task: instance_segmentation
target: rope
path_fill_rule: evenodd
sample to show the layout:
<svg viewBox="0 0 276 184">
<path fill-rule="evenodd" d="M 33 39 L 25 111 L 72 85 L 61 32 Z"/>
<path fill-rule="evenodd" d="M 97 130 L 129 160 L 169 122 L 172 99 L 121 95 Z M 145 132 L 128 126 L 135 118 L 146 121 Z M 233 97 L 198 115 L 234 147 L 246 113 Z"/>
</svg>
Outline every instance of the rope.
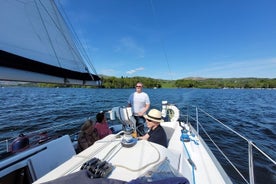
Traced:
<svg viewBox="0 0 276 184">
<path fill-rule="evenodd" d="M 192 172 L 193 184 L 195 184 L 195 165 L 191 158 L 188 150 L 185 144 L 184 140 L 181 140 L 182 144 L 183 142 L 184 149 L 188 157 L 188 161 L 192 167 Z"/>
<path fill-rule="evenodd" d="M 140 171 L 150 166 L 151 165 L 158 163 L 160 160 L 160 153 L 156 147 L 154 145 L 147 141 L 144 142 L 146 142 L 152 146 L 156 151 L 158 155 L 158 158 L 155 160 L 145 165 L 140 168 L 136 169 L 132 169 L 123 165 L 114 165 L 114 166 L 123 168 L 130 171 L 135 172 Z"/>
<path fill-rule="evenodd" d="M 121 142 L 120 142 L 114 146 L 113 146 L 112 150 L 111 148 L 110 150 L 102 160 L 109 161 L 110 161 L 112 157 L 110 155 L 115 152 L 114 151 L 118 146 L 119 148 L 117 152 L 112 156 L 115 156 L 116 153 L 118 153 L 118 151 L 120 151 L 122 148 Z M 108 158 L 109 156 L 109 160 Z"/>
<path fill-rule="evenodd" d="M 161 38 L 160 37 L 161 44 L 165 58 L 168 68 L 169 72 L 170 75 L 172 80 L 173 80 L 173 77 L 170 67 L 168 60 L 168 58 L 164 42 L 165 41 Z M 155 20 L 155 24 L 158 25 L 157 20 L 156 12 L 154 6 L 153 2 L 152 0 L 150 1 L 153 14 L 154 20 Z"/>
<path fill-rule="evenodd" d="M 81 158 L 85 158 L 85 159 L 89 158 L 89 160 L 94 157 L 95 157 L 95 155 L 99 153 L 101 151 L 112 142 L 116 140 L 115 139 L 118 137 L 116 136 L 120 134 L 123 132 L 118 132 L 120 133 L 115 134 L 113 138 L 108 141 L 104 141 L 107 142 L 98 148 L 98 149 L 87 156 Z M 75 170 L 79 168 L 83 163 L 82 161 L 80 164 L 76 164 L 75 167 L 74 167 L 71 169 L 62 173 L 61 174 L 60 176 L 66 175 L 73 172 Z M 77 157 L 82 157 L 79 155 L 77 155 Z M 88 160 L 85 160 L 85 162 L 88 161 Z M 102 141 L 98 141 L 96 142 L 100 142 Z M 114 146 L 113 148 L 110 150 L 113 150 Z M 115 145 L 118 146 L 118 145 L 119 144 Z"/>
</svg>

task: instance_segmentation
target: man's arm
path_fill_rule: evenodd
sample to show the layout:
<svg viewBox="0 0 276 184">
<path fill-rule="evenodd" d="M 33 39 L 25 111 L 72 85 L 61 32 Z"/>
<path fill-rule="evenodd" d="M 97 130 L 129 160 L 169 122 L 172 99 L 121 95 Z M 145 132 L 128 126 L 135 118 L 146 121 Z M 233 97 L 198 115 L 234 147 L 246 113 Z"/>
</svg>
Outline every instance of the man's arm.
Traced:
<svg viewBox="0 0 276 184">
<path fill-rule="evenodd" d="M 150 137 L 148 133 L 143 136 L 141 137 L 138 137 L 138 140 L 148 140 L 149 136 Z"/>
</svg>

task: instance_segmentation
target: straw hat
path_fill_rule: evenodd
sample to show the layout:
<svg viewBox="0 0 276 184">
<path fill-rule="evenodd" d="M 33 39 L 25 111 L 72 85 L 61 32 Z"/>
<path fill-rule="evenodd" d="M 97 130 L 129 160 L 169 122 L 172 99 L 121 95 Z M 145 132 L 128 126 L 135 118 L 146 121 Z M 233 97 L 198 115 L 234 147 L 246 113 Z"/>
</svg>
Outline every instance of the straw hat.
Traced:
<svg viewBox="0 0 276 184">
<path fill-rule="evenodd" d="M 144 117 L 144 118 L 150 120 L 154 122 L 161 122 L 163 121 L 161 112 L 159 110 L 155 109 L 151 109 L 146 116 L 145 114 Z"/>
</svg>

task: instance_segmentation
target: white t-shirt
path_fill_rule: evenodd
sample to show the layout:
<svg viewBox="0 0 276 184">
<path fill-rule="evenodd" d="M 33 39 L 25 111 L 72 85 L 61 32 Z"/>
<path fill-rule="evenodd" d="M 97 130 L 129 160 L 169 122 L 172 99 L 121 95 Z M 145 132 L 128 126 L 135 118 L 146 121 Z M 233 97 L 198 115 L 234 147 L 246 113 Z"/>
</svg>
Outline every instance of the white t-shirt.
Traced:
<svg viewBox="0 0 276 184">
<path fill-rule="evenodd" d="M 139 111 L 140 112 L 144 107 L 145 109 L 146 104 L 150 104 L 150 102 L 148 94 L 144 92 L 138 93 L 139 92 L 135 92 L 131 94 L 128 100 L 128 103 L 131 104 L 132 110 L 134 115 L 137 115 Z"/>
</svg>

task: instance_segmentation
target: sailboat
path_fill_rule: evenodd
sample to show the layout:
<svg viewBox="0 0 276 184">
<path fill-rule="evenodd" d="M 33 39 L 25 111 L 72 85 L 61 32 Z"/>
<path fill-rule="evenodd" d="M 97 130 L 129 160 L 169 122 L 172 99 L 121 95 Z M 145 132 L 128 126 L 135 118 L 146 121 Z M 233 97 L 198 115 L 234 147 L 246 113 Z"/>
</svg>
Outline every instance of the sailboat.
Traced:
<svg viewBox="0 0 276 184">
<path fill-rule="evenodd" d="M 209 147 L 199 133 L 202 125 L 197 112 L 201 109 L 195 108 L 196 117 L 190 117 L 188 112 L 185 119 L 181 119 L 179 108 L 165 100 L 160 104 L 163 117 L 165 121 L 161 123 L 166 132 L 168 145 L 167 147 L 144 140 L 139 140 L 132 134 L 135 129 L 132 112 L 128 107 L 111 107 L 105 114 L 112 120 L 118 120 L 118 124 L 111 127 L 114 133 L 96 142 L 90 147 L 79 153 L 75 151 L 75 144 L 68 135 L 45 141 L 38 145 L 13 154 L 0 160 L 0 183 L 94 183 L 184 183 L 203 184 L 224 183 L 234 183 L 216 158 Z M 0 30 L 0 80 L 55 83 L 64 84 L 99 85 L 102 81 L 95 71 L 86 55 L 79 50 L 83 50 L 79 42 L 75 42 L 73 33 L 68 27 L 66 22 L 54 1 L 48 0 L 1 0 L 0 22 L 4 22 Z M 249 178 L 241 176 L 245 183 L 254 183 L 254 173 L 252 147 L 258 147 L 248 140 L 248 146 L 249 168 L 248 166 Z M 28 145 L 28 140 L 22 135 L 14 145 L 16 147 L 17 143 Z M 263 152 L 261 152 L 262 156 L 267 158 L 276 166 L 276 162 Z M 229 131 L 239 136 L 236 132 L 227 127 Z"/>
</svg>

